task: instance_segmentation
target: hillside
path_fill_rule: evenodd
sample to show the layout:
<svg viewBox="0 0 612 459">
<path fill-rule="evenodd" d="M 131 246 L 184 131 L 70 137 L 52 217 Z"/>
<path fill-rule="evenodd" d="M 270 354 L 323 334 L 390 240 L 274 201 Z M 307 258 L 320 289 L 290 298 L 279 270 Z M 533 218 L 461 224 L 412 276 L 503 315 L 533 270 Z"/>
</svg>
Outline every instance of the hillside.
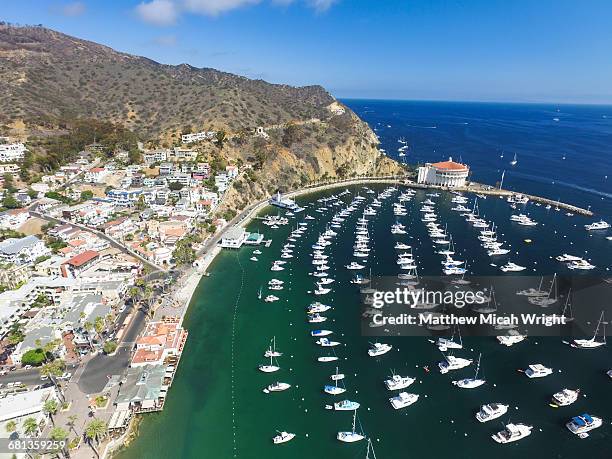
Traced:
<svg viewBox="0 0 612 459">
<path fill-rule="evenodd" d="M 221 152 L 209 145 L 199 145 L 205 158 L 218 157 L 224 160 L 256 161 L 259 170 L 278 171 L 271 176 L 261 173 L 263 191 L 279 186 L 286 174 L 286 186 L 325 176 L 347 176 L 376 170 L 396 171 L 398 166 L 380 155 L 375 146 L 377 139 L 368 126 L 320 86 L 294 87 L 254 80 L 208 68 L 197 68 L 184 64 L 176 66 L 160 64 L 149 59 L 118 52 L 108 47 L 69 36 L 43 27 L 2 25 L 0 30 L 0 125 L 5 133 L 23 135 L 37 145 L 45 145 L 31 136 L 36 135 L 70 131 L 76 120 L 93 120 L 112 123 L 155 145 L 170 146 L 178 143 L 181 133 L 203 130 L 224 130 L 228 139 Z M 271 138 L 264 144 L 249 133 L 258 126 L 270 128 Z M 331 105 L 345 109 L 345 114 L 335 114 L 329 109 Z M 44 149 L 36 152 L 40 159 L 44 156 Z"/>
</svg>

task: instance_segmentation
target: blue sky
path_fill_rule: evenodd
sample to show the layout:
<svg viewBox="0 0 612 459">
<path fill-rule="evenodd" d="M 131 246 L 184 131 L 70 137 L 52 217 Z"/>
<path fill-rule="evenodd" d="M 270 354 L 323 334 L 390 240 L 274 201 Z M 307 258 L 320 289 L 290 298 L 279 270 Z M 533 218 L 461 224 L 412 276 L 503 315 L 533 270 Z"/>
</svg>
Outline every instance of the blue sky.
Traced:
<svg viewBox="0 0 612 459">
<path fill-rule="evenodd" d="M 612 1 L 602 0 L 277 0 L 85 0 L 80 1 L 2 0 L 1 20 L 26 24 L 41 24 L 66 33 L 108 45 L 118 50 L 149 57 L 162 63 L 175 64 L 186 62 L 197 67 L 211 67 L 273 82 L 298 85 L 321 84 L 338 97 L 535 102 L 548 101 L 563 103 L 612 103 Z"/>
</svg>

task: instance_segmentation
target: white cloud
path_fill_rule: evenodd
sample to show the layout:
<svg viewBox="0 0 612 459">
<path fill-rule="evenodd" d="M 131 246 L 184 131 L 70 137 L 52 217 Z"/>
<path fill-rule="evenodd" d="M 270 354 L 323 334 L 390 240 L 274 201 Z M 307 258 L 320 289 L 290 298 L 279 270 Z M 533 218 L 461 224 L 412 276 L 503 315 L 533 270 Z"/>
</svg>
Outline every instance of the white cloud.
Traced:
<svg viewBox="0 0 612 459">
<path fill-rule="evenodd" d="M 153 0 L 147 3 L 145 2 L 140 3 L 136 8 L 136 13 L 142 21 L 155 25 L 162 26 L 166 26 L 174 24 L 178 17 L 178 10 L 176 4 L 169 0 Z"/>
<path fill-rule="evenodd" d="M 225 12 L 245 6 L 252 5 L 260 3 L 260 0 L 184 0 L 185 8 L 189 11 L 196 13 L 215 16 Z"/>
<path fill-rule="evenodd" d="M 85 11 L 85 6 L 82 2 L 76 1 L 77 2 L 69 3 L 62 7 L 62 12 L 65 16 L 74 17 L 82 15 Z"/>
<path fill-rule="evenodd" d="M 308 5 L 312 8 L 317 12 L 324 12 L 328 10 L 331 6 L 337 2 L 337 0 L 307 0 Z"/>
</svg>

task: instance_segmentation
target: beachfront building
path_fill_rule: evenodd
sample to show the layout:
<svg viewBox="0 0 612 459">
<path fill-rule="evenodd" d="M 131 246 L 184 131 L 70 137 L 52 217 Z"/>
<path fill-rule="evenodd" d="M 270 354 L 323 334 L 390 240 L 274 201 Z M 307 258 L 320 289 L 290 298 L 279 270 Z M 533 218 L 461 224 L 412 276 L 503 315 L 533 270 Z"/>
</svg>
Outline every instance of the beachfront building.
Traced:
<svg viewBox="0 0 612 459">
<path fill-rule="evenodd" d="M 222 238 L 221 243 L 221 247 L 226 248 L 237 249 L 241 247 L 247 239 L 249 235 L 242 227 L 236 226 L 225 232 Z"/>
<path fill-rule="evenodd" d="M 136 349 L 130 365 L 132 367 L 139 367 L 149 365 L 174 364 L 177 362 L 181 354 L 188 336 L 188 332 L 180 326 L 178 318 L 170 317 L 160 321 L 151 322 L 147 324 L 143 333 L 136 341 Z"/>
<path fill-rule="evenodd" d="M 8 435 L 7 425 L 9 422 L 14 423 L 17 429 L 17 433 L 23 435 L 23 421 L 27 418 L 32 418 L 36 421 L 37 425 L 42 426 L 46 423 L 48 415 L 44 412 L 43 408 L 46 401 L 51 400 L 59 401 L 56 390 L 52 387 L 37 389 L 24 392 L 8 393 L 0 397 L 0 433 L 0 438 L 6 439 Z M 7 454 L 2 454 L 2 457 L 11 457 Z M 19 457 L 26 457 L 20 454 Z"/>
<path fill-rule="evenodd" d="M 168 376 L 166 365 L 145 365 L 140 367 L 129 368 L 121 386 L 115 402 L 118 411 L 132 410 L 135 413 L 158 411 L 162 409 L 172 375 Z"/>
<path fill-rule="evenodd" d="M 418 183 L 448 187 L 460 187 L 465 186 L 469 171 L 468 166 L 454 161 L 449 157 L 448 161 L 433 163 L 428 163 L 424 166 L 418 167 Z"/>
</svg>

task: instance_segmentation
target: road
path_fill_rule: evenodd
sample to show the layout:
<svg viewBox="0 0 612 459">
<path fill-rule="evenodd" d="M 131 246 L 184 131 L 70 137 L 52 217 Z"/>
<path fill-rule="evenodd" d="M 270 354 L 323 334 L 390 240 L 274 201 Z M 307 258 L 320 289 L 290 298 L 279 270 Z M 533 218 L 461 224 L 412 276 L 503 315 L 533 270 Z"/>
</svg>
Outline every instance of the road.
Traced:
<svg viewBox="0 0 612 459">
<path fill-rule="evenodd" d="M 154 271 L 164 271 L 163 269 L 148 260 L 135 252 L 129 249 L 104 233 L 92 228 L 76 223 L 48 216 L 34 210 L 37 206 L 32 206 L 29 211 L 32 216 L 60 225 L 68 225 L 89 232 L 93 233 L 102 239 L 106 240 L 111 246 L 123 252 L 127 252 L 148 266 Z"/>
</svg>

